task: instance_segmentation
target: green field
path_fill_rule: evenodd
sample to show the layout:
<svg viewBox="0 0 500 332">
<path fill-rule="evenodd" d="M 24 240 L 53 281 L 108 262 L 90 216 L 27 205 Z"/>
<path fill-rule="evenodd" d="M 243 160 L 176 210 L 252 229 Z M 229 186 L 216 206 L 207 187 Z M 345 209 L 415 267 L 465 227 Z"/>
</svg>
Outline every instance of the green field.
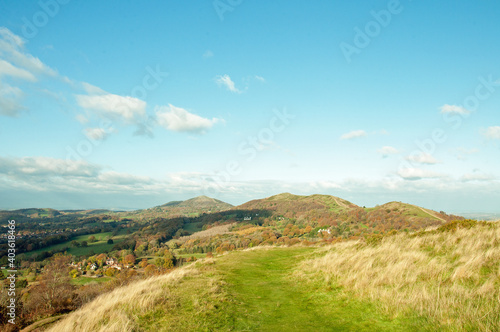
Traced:
<svg viewBox="0 0 500 332">
<path fill-rule="evenodd" d="M 194 233 L 202 230 L 202 222 L 195 222 L 191 223 L 185 223 L 183 227 L 183 229 L 191 233 Z"/>
<path fill-rule="evenodd" d="M 114 244 L 107 244 L 108 237 L 109 237 L 113 234 L 110 232 L 104 232 L 78 236 L 69 241 L 25 253 L 26 256 L 29 257 L 43 252 L 62 249 L 68 247 L 67 253 L 76 256 L 89 255 L 92 251 L 94 254 L 98 254 L 110 251 L 115 244 L 123 241 L 125 236 L 120 234 L 116 236 L 112 237 Z M 72 241 L 76 241 L 81 243 L 83 241 L 87 241 L 89 246 L 85 247 L 73 247 L 71 244 Z M 94 236 L 97 241 L 93 243 L 88 242 L 89 236 Z"/>
<path fill-rule="evenodd" d="M 113 278 L 105 276 L 98 278 L 93 278 L 85 277 L 79 276 L 81 277 L 73 278 L 71 280 L 72 285 L 81 286 L 91 283 L 103 283 L 108 281 L 112 279 Z"/>
</svg>

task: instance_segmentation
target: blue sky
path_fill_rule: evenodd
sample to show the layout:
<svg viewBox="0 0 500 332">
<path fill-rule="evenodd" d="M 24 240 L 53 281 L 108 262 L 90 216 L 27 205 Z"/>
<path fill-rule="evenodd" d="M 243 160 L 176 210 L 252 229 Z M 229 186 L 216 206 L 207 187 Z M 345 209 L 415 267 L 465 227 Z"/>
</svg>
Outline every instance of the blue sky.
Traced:
<svg viewBox="0 0 500 332">
<path fill-rule="evenodd" d="M 241 0 L 191 1 L 95 1 L 41 0 L 37 2 L 2 1 L 0 7 L 0 208 L 40 207 L 67 208 L 143 208 L 204 194 L 235 204 L 283 192 L 337 195 L 359 205 L 371 206 L 397 200 L 449 212 L 500 212 L 500 119 L 500 46 L 498 42 L 500 5 L 497 1 L 483 1 L 480 6 L 471 1 L 315 1 L 282 1 L 254 2 Z"/>
</svg>

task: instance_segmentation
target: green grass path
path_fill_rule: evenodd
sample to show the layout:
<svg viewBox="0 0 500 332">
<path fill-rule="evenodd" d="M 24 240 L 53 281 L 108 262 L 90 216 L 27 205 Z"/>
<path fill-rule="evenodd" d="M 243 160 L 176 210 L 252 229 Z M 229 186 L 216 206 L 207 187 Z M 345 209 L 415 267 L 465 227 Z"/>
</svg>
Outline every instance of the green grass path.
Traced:
<svg viewBox="0 0 500 332">
<path fill-rule="evenodd" d="M 291 247 L 238 252 L 234 252 L 219 258 L 215 264 L 216 268 L 228 285 L 228 292 L 234 300 L 232 330 L 243 331 L 414 331 L 431 330 L 423 318 L 413 317 L 391 319 L 379 313 L 373 304 L 352 299 L 340 294 L 339 290 L 327 288 L 325 283 L 301 281 L 298 277 L 292 277 L 292 273 L 296 264 L 304 258 L 311 255 L 314 249 L 308 248 L 295 248 Z"/>
</svg>

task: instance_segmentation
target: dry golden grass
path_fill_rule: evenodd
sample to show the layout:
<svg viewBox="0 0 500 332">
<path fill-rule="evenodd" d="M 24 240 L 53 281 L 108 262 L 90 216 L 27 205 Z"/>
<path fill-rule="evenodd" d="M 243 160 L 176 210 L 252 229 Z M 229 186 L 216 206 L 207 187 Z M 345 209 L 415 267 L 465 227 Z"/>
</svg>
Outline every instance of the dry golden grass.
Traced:
<svg viewBox="0 0 500 332">
<path fill-rule="evenodd" d="M 115 290 L 109 293 L 102 295 L 86 305 L 69 315 L 47 331 L 59 332 L 64 331 L 120 332 L 135 331 L 140 330 L 140 325 L 137 318 L 140 315 L 152 310 L 158 305 L 170 300 L 169 295 L 169 288 L 176 285 L 181 279 L 187 276 L 196 274 L 197 270 L 191 265 L 184 268 L 178 269 L 168 274 L 146 279 Z"/>
<path fill-rule="evenodd" d="M 411 308 L 420 314 L 431 318 L 455 331 L 475 330 L 486 331 L 500 331 L 500 228 L 498 222 L 485 225 L 478 225 L 470 229 L 459 229 L 454 232 L 427 232 L 415 237 L 405 234 L 401 234 L 384 238 L 379 244 L 373 246 L 355 241 L 339 243 L 325 249 L 326 253 L 320 257 L 308 260 L 302 263 L 297 274 L 303 277 L 312 273 L 343 287 L 349 292 L 379 302 L 388 313 L 395 314 L 401 313 Z"/>
</svg>

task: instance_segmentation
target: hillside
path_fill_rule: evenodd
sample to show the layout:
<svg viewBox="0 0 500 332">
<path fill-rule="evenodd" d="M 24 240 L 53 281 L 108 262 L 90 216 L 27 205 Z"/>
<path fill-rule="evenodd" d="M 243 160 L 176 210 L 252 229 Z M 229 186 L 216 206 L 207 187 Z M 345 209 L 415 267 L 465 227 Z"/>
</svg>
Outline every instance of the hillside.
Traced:
<svg viewBox="0 0 500 332">
<path fill-rule="evenodd" d="M 288 193 L 283 193 L 262 199 L 253 200 L 236 207 L 237 209 L 246 210 L 258 209 L 274 211 L 277 214 L 293 216 L 297 214 L 300 215 L 314 210 L 321 211 L 326 211 L 340 213 L 348 211 L 350 209 L 355 209 L 359 208 L 357 205 L 337 197 L 326 195 L 321 195 L 301 196 Z"/>
<path fill-rule="evenodd" d="M 414 230 L 437 225 L 450 220 L 463 218 L 459 216 L 448 215 L 443 212 L 437 212 L 413 205 L 399 202 L 391 202 L 371 208 L 362 208 L 348 201 L 334 196 L 322 195 L 301 196 L 285 193 L 262 199 L 254 200 L 233 208 L 241 210 L 264 210 L 270 212 L 274 218 L 282 218 L 301 221 L 313 227 L 320 226 L 336 226 L 340 224 L 376 229 L 383 231 L 394 229 L 403 229 Z"/>
<path fill-rule="evenodd" d="M 163 218 L 186 217 L 195 217 L 205 213 L 212 213 L 224 211 L 231 209 L 232 205 L 216 199 L 205 196 L 200 196 L 183 201 L 172 201 L 159 206 L 146 209 L 120 213 L 117 215 L 123 218 L 129 218 L 134 220 L 143 221 L 153 218 Z"/>
<path fill-rule="evenodd" d="M 273 331 L 328 331 L 335 330 L 372 331 L 498 331 L 500 327 L 499 278 L 498 273 L 500 254 L 498 243 L 500 228 L 498 223 L 478 223 L 474 221 L 448 223 L 433 231 L 383 237 L 379 242 L 369 244 L 357 241 L 346 241 L 326 247 L 265 247 L 253 250 L 238 251 L 197 262 L 170 273 L 128 285 L 101 296 L 53 326 L 50 331 L 135 331 L 158 330 L 181 331 L 240 331 L 244 330 Z"/>
</svg>

